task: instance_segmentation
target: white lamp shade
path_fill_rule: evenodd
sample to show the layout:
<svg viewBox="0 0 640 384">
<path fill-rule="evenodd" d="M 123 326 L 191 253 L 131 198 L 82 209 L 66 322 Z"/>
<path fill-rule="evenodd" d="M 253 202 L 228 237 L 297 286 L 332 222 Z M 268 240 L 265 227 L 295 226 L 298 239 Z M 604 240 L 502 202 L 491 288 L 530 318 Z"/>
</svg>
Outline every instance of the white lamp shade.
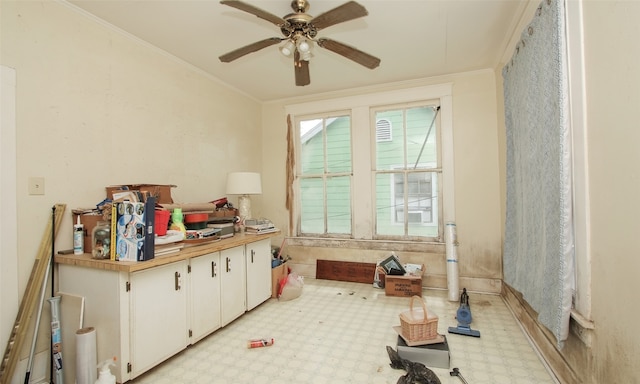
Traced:
<svg viewBox="0 0 640 384">
<path fill-rule="evenodd" d="M 261 184 L 261 178 L 260 173 L 246 172 L 231 172 L 233 173 L 228 173 L 227 178 L 226 193 L 233 195 L 241 195 L 260 194 L 262 193 Z"/>
</svg>

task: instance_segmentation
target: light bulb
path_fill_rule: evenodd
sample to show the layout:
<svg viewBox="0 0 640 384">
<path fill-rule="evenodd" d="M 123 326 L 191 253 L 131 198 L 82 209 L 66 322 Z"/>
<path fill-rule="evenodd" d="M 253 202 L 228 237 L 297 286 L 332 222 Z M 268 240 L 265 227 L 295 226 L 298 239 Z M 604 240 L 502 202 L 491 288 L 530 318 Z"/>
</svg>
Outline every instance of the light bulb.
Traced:
<svg viewBox="0 0 640 384">
<path fill-rule="evenodd" d="M 297 47 L 299 52 L 301 53 L 305 53 L 309 52 L 311 48 L 309 43 L 307 39 L 302 38 L 298 40 L 298 43 Z"/>
<path fill-rule="evenodd" d="M 295 47 L 294 48 L 294 43 L 290 40 L 289 40 L 281 47 L 280 48 L 280 52 L 285 56 L 291 56 Z"/>
</svg>

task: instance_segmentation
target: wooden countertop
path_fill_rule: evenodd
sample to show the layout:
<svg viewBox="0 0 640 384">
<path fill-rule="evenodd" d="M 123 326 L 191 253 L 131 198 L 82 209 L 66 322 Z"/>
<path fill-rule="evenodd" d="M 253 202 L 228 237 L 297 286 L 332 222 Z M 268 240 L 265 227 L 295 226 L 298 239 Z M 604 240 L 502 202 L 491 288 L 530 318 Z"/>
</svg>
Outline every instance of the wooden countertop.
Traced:
<svg viewBox="0 0 640 384">
<path fill-rule="evenodd" d="M 87 253 L 80 255 L 55 255 L 54 261 L 59 264 L 63 264 L 122 272 L 133 272 L 142 270 L 211 253 L 234 247 L 243 245 L 264 239 L 278 236 L 281 232 L 278 231 L 270 233 L 258 235 L 237 234 L 232 237 L 196 245 L 186 245 L 181 251 L 166 255 L 156 257 L 150 260 L 141 262 L 123 261 L 118 261 L 93 259 L 91 254 Z"/>
</svg>

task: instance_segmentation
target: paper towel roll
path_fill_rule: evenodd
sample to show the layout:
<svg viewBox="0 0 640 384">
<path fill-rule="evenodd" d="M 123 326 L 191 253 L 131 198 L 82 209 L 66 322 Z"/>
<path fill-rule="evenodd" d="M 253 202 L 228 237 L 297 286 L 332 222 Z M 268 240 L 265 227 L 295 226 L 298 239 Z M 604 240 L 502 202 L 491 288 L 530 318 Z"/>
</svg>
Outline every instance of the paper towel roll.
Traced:
<svg viewBox="0 0 640 384">
<path fill-rule="evenodd" d="M 76 331 L 76 384 L 94 384 L 97 378 L 97 363 L 96 340 L 96 330 L 92 327 L 86 327 Z"/>
</svg>

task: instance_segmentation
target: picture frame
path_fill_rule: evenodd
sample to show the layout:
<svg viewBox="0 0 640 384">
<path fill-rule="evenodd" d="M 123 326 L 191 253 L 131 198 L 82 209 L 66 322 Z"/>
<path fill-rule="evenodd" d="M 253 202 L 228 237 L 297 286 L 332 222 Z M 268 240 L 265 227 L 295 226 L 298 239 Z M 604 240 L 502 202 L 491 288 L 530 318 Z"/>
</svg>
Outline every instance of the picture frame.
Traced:
<svg viewBox="0 0 640 384">
<path fill-rule="evenodd" d="M 395 255 L 391 255 L 380 263 L 380 265 L 385 271 L 387 275 L 405 275 L 406 272 L 399 260 Z"/>
</svg>

